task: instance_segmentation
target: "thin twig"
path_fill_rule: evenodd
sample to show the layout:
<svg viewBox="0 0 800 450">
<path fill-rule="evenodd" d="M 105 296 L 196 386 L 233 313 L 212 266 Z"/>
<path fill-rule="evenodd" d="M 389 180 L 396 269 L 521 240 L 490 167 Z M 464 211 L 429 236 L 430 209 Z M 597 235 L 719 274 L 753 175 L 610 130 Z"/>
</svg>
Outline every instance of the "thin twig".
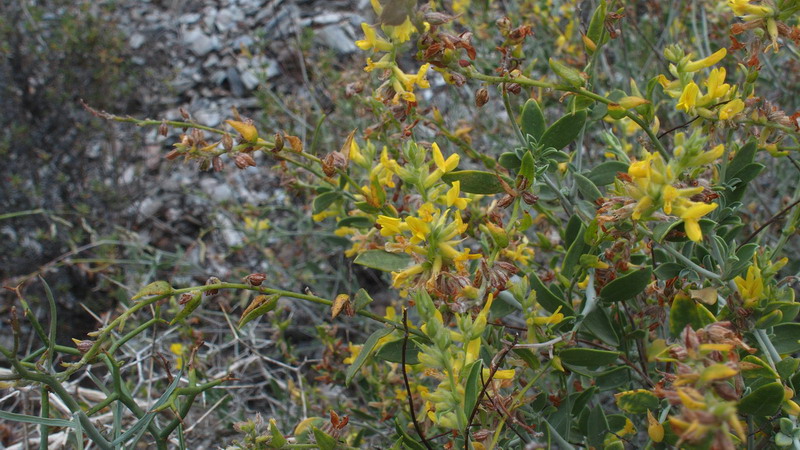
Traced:
<svg viewBox="0 0 800 450">
<path fill-rule="evenodd" d="M 427 449 L 432 450 L 431 446 L 427 440 L 418 421 L 416 416 L 415 407 L 406 369 L 406 352 L 409 335 L 407 319 L 407 308 L 403 308 L 403 318 L 404 336 L 402 345 L 401 362 L 402 371 L 404 383 L 407 393 L 410 412 L 414 427 L 422 442 Z"/>
<path fill-rule="evenodd" d="M 488 380 L 482 384 L 482 388 L 477 398 L 470 415 L 464 432 L 465 446 L 464 445 L 465 450 L 469 450 L 469 430 L 477 412 L 482 399 L 485 394 L 487 389 L 493 378 L 509 351 L 514 348 L 517 343 L 519 336 L 515 334 L 514 340 L 501 351 L 494 359 L 490 368 L 490 372 Z"/>
<path fill-rule="evenodd" d="M 751 233 L 737 248 L 737 250 L 757 236 L 757 235 L 767 227 L 776 221 L 790 210 L 796 205 L 800 204 L 800 198 L 787 206 Z"/>
</svg>

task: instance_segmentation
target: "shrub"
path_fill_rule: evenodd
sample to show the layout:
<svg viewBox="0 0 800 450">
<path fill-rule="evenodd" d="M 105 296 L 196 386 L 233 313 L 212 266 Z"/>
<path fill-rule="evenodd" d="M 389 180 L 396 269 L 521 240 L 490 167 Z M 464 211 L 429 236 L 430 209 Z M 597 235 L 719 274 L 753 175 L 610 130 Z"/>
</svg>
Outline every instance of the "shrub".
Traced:
<svg viewBox="0 0 800 450">
<path fill-rule="evenodd" d="M 267 163 L 299 186 L 312 186 L 311 215 L 320 226 L 347 240 L 346 257 L 391 277 L 391 305 L 379 308 L 364 288 L 326 295 L 275 288 L 264 274 L 254 273 L 237 283 L 211 278 L 203 285 L 176 287 L 162 280 L 143 287 L 126 310 L 75 348 L 58 346 L 42 325 L 34 325 L 43 344 L 41 351 L 19 358 L 19 348 L 1 350 L 12 366 L 9 382 L 31 382 L 50 390 L 68 406 L 72 416 L 51 418 L 44 395 L 41 417 L 1 413 L 4 418 L 39 423 L 45 436 L 49 427 L 70 427 L 104 448 L 149 434 L 160 444 L 175 431 L 180 444 L 182 421 L 196 397 L 230 378 L 203 379 L 201 342 L 176 349 L 179 369 L 149 409 L 142 409 L 123 385 L 115 353 L 126 340 L 162 322 L 192 330 L 192 317 L 210 296 L 224 290 L 252 292 L 233 334 L 254 328 L 263 315 L 274 322 L 281 302 L 308 302 L 329 308 L 332 322 L 370 336 L 349 343 L 334 329 L 320 328 L 321 362 L 314 368 L 318 382 L 348 389 L 335 408 L 322 397 L 303 419 L 251 417 L 235 426 L 242 435 L 232 448 L 354 447 L 445 448 L 588 447 L 713 448 L 799 446 L 797 426 L 798 328 L 794 284 L 797 261 L 789 259 L 800 212 L 797 186 L 772 188 L 788 197 L 770 205 L 773 215 L 759 214 L 750 199 L 766 178 L 796 177 L 797 116 L 783 111 L 764 71 L 796 64 L 797 1 L 670 6 L 597 2 L 583 12 L 588 2 L 515 2 L 505 10 L 496 2 L 457 1 L 416 6 L 416 1 L 371 2 L 379 22 L 362 24 L 367 80 L 354 80 L 348 89 L 372 124 L 341 136 L 339 149 L 317 155 L 315 145 L 285 132 L 267 130 L 235 112 L 222 128 L 214 128 L 190 121 L 140 120 L 88 109 L 109 120 L 185 131 L 166 158 L 197 162 L 203 170 L 224 170 L 225 161 L 243 171 Z M 85 410 L 62 385 L 96 362 L 105 364 L 116 383 L 105 399 Z M 112 404 L 117 418 L 125 407 L 139 419 L 125 432 L 117 425 L 105 436 L 90 417 Z M 52 359 L 57 352 L 81 356 L 59 372 Z M 315 387 L 288 387 L 304 403 Z M 467 116 L 465 108 L 476 110 L 474 126 L 452 121 Z M 154 413 L 168 408 L 175 418 L 158 424 Z M 458 102 L 468 87 L 475 92 L 468 105 Z"/>
</svg>

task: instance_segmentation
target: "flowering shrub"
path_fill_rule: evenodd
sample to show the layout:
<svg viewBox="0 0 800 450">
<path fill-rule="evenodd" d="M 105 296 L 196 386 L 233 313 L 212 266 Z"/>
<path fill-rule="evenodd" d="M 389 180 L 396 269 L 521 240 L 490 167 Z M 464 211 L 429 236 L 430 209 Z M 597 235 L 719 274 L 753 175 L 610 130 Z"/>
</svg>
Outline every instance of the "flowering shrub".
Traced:
<svg viewBox="0 0 800 450">
<path fill-rule="evenodd" d="M 774 161 L 794 163 L 799 123 L 773 100 L 761 73 L 787 59 L 796 66 L 800 1 L 733 1 L 679 8 L 662 34 L 658 4 L 628 5 L 616 2 L 523 1 L 504 12 L 498 2 L 371 1 L 378 22 L 361 24 L 365 82 L 355 89 L 374 124 L 342 136 L 340 149 L 318 156 L 296 136 L 260 129 L 252 120 L 234 115 L 222 129 L 191 122 L 146 121 L 93 112 L 108 119 L 187 130 L 166 158 L 198 162 L 202 170 L 222 170 L 226 159 L 242 170 L 258 165 L 256 154 L 313 186 L 312 219 L 348 240 L 346 256 L 391 278 L 392 304 L 380 311 L 365 290 L 335 293 L 332 298 L 274 288 L 258 273 L 238 284 L 212 279 L 205 285 L 177 289 L 162 281 L 142 289 L 135 306 L 79 347 L 84 356 L 55 379 L 62 380 L 101 355 L 112 330 L 137 310 L 177 296 L 178 310 L 157 312 L 177 326 L 191 316 L 207 294 L 226 288 L 260 293 L 241 315 L 240 328 L 274 309 L 280 297 L 330 306 L 333 320 L 354 323 L 357 315 L 375 322 L 366 340 L 346 343 L 347 356 L 333 366 L 328 379 L 349 387 L 352 411 L 319 411 L 298 424 L 257 418 L 236 425 L 243 437 L 237 448 L 358 447 L 369 441 L 388 448 L 646 447 L 669 448 L 800 447 L 797 394 L 800 359 L 790 356 L 800 350 L 794 284 L 797 263 L 785 256 L 796 231 L 800 190 L 794 188 L 780 211 L 759 226 L 748 220 L 750 188 L 771 175 L 763 170 Z M 438 105 L 433 90 L 462 94 L 474 89 L 474 109 L 505 118 L 507 131 L 493 130 L 493 147 L 475 145 L 469 129 L 451 127 L 447 97 Z M 634 29 L 640 34 L 627 37 L 654 47 L 646 57 L 660 59 L 662 72 L 621 82 L 623 38 Z M 50 384 L 6 349 L 19 378 Z M 177 365 L 195 371 L 196 346 Z M 662 37 L 654 43 L 636 23 L 656 27 Z M 172 391 L 188 396 L 216 380 Z M 783 223 L 777 237 L 769 228 Z M 179 418 L 186 412 L 173 402 Z"/>
</svg>

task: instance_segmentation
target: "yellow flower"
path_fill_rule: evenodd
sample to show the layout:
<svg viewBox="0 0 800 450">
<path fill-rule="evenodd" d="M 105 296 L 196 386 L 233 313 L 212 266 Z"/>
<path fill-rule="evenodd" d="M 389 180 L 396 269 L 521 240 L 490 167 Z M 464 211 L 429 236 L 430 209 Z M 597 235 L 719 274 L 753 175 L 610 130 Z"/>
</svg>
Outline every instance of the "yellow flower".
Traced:
<svg viewBox="0 0 800 450">
<path fill-rule="evenodd" d="M 439 214 L 439 210 L 433 206 L 433 204 L 427 202 L 422 204 L 418 210 L 417 213 L 420 218 L 421 219 L 426 222 L 431 222 L 434 220 L 435 216 Z"/>
<path fill-rule="evenodd" d="M 677 105 L 677 109 L 686 111 L 687 112 L 697 104 L 697 97 L 699 93 L 699 87 L 693 81 L 686 85 L 680 97 Z"/>
<path fill-rule="evenodd" d="M 252 230 L 259 231 L 268 229 L 270 225 L 269 219 L 265 219 L 257 220 L 250 217 L 244 217 L 245 228 Z"/>
<path fill-rule="evenodd" d="M 416 275 L 422 273 L 424 269 L 421 265 L 417 264 L 409 268 L 399 272 L 392 272 L 393 283 L 393 287 L 400 287 L 404 285 L 407 280 Z"/>
<path fill-rule="evenodd" d="M 417 32 L 416 28 L 411 21 L 410 17 L 406 17 L 406 20 L 402 24 L 395 26 L 390 26 L 384 27 L 389 30 L 388 33 L 392 39 L 398 43 L 402 43 L 408 41 L 413 33 Z"/>
<path fill-rule="evenodd" d="M 565 318 L 564 314 L 560 312 L 562 307 L 560 305 L 555 312 L 551 316 L 545 317 L 534 317 L 533 320 L 534 324 L 539 325 L 546 325 L 550 324 L 554 325 L 560 323 Z"/>
<path fill-rule="evenodd" d="M 510 380 L 514 378 L 515 374 L 515 369 L 506 369 L 504 370 L 497 370 L 494 375 L 492 379 L 495 380 Z M 483 368 L 483 379 L 488 380 L 491 373 L 491 370 L 488 368 Z"/>
<path fill-rule="evenodd" d="M 328 211 L 323 211 L 319 213 L 315 214 L 312 215 L 312 220 L 316 222 L 319 222 L 325 220 L 326 218 L 335 216 L 338 214 L 336 211 L 330 210 L 326 210 Z"/>
<path fill-rule="evenodd" d="M 433 143 L 432 148 L 434 161 L 438 168 L 444 173 L 449 172 L 453 170 L 458 166 L 460 159 L 459 155 L 455 154 L 451 155 L 445 160 L 441 151 L 437 143 Z"/>
<path fill-rule="evenodd" d="M 412 234 L 411 242 L 414 244 L 425 241 L 427 238 L 427 236 L 430 232 L 430 228 L 429 224 L 422 220 L 415 217 L 411 216 L 407 217 L 405 221 L 408 227 Z"/>
<path fill-rule="evenodd" d="M 396 65 L 392 67 L 393 72 L 396 78 L 400 80 L 407 90 L 412 91 L 415 85 L 424 89 L 430 87 L 429 81 L 425 78 L 430 66 L 429 62 L 425 64 L 423 64 L 415 75 L 410 75 L 405 73 Z"/>
<path fill-rule="evenodd" d="M 183 366 L 183 355 L 185 352 L 185 348 L 183 344 L 179 343 L 174 343 L 170 345 L 170 351 L 177 356 L 176 361 L 176 368 L 180 370 Z"/>
<path fill-rule="evenodd" d="M 727 53 L 727 49 L 723 47 L 718 50 L 718 51 L 707 57 L 696 61 L 692 61 L 687 63 L 684 67 L 686 72 L 695 72 L 701 70 L 701 69 L 710 67 L 716 64 L 725 57 Z"/>
<path fill-rule="evenodd" d="M 454 181 L 452 187 L 448 191 L 446 195 L 446 203 L 448 207 L 454 206 L 461 210 L 465 209 L 469 202 L 469 198 L 460 198 L 460 181 Z"/>
<path fill-rule="evenodd" d="M 402 231 L 407 230 L 408 226 L 400 219 L 382 215 L 378 216 L 377 224 L 381 226 L 381 230 L 380 231 L 382 236 L 392 236 L 397 235 L 402 233 Z"/>
<path fill-rule="evenodd" d="M 708 164 L 719 158 L 723 155 L 724 151 L 724 144 L 719 144 L 709 151 L 703 153 L 693 158 L 690 165 L 695 166 L 699 166 L 703 165 Z"/>
<path fill-rule="evenodd" d="M 673 203 L 679 198 L 684 197 L 688 198 L 703 191 L 703 187 L 688 188 L 678 189 L 670 185 L 664 187 L 662 194 L 662 198 L 664 203 L 663 210 L 665 214 L 671 214 L 672 212 Z"/>
<path fill-rule="evenodd" d="M 707 95 L 702 98 L 701 103 L 710 103 L 711 100 L 725 96 L 730 91 L 730 84 L 724 83 L 726 76 L 726 69 L 722 67 L 712 70 L 706 82 L 707 91 Z"/>
<path fill-rule="evenodd" d="M 355 44 L 361 49 L 366 51 L 370 50 L 386 52 L 391 51 L 393 47 L 391 43 L 382 38 L 378 37 L 376 31 L 366 23 L 362 23 L 361 27 L 365 35 L 365 39 L 356 41 Z"/>
<path fill-rule="evenodd" d="M 720 120 L 727 120 L 731 119 L 738 114 L 743 111 L 744 107 L 744 102 L 740 99 L 737 98 L 725 104 L 719 111 L 719 116 Z"/>
<path fill-rule="evenodd" d="M 359 354 L 363 346 L 364 345 L 355 345 L 349 342 L 348 343 L 348 351 L 350 352 L 350 356 L 349 356 L 343 360 L 343 364 L 351 364 L 355 361 Z"/>
<path fill-rule="evenodd" d="M 698 242 L 702 240 L 702 232 L 698 222 L 700 218 L 712 211 L 718 206 L 716 203 L 707 204 L 705 203 L 685 201 L 688 206 L 682 205 L 680 207 L 679 217 L 684 221 L 685 232 L 692 241 Z"/>
<path fill-rule="evenodd" d="M 752 307 L 756 302 L 762 298 L 764 289 L 763 279 L 761 274 L 761 270 L 755 265 L 751 265 L 748 269 L 745 279 L 740 276 L 734 277 L 734 281 L 744 302 L 744 307 Z"/>
<path fill-rule="evenodd" d="M 745 20 L 749 20 L 762 17 L 765 17 L 773 14 L 773 10 L 769 7 L 762 4 L 756 5 L 751 4 L 751 0 L 729 0 L 728 4 L 737 16 L 742 16 Z"/>
</svg>

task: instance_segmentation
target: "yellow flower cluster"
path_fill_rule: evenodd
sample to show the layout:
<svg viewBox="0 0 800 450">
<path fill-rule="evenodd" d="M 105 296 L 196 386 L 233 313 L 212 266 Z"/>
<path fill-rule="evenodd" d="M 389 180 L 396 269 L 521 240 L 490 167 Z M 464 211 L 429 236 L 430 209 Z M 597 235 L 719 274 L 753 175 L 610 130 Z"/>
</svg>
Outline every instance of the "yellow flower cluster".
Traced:
<svg viewBox="0 0 800 450">
<path fill-rule="evenodd" d="M 415 74 L 409 74 L 403 71 L 396 62 L 396 49 L 398 45 L 409 40 L 412 34 L 419 31 L 412 22 L 410 15 L 407 15 L 404 22 L 396 26 L 383 25 L 382 28 L 390 40 L 378 35 L 376 28 L 366 23 L 362 23 L 361 27 L 364 34 L 364 39 L 354 42 L 358 47 L 365 51 L 385 53 L 376 63 L 371 57 L 366 59 L 367 64 L 364 70 L 370 72 L 380 68 L 386 70 L 391 74 L 380 88 L 375 90 L 376 93 L 386 92 L 389 87 L 394 93 L 390 101 L 394 104 L 398 104 L 401 100 L 413 104 L 417 102 L 414 92 L 415 86 L 424 89 L 429 88 L 429 81 L 425 78 L 431 64 L 425 64 L 420 67 Z M 372 0 L 372 5 L 376 13 L 380 16 L 384 9 L 377 0 Z M 381 98 L 380 100 L 389 100 Z"/>
<path fill-rule="evenodd" d="M 631 213 L 631 217 L 636 220 L 648 217 L 660 209 L 667 215 L 674 215 L 682 219 L 687 236 L 694 241 L 702 241 L 702 234 L 699 224 L 699 219 L 714 210 L 718 205 L 713 203 L 709 204 L 691 200 L 692 196 L 699 194 L 703 191 L 703 187 L 678 187 L 674 186 L 678 181 L 678 177 L 686 168 L 700 166 L 711 162 L 723 155 L 724 145 L 718 145 L 712 149 L 690 158 L 683 158 L 683 146 L 678 146 L 675 151 L 677 157 L 668 164 L 660 154 L 647 153 L 645 158 L 630 165 L 628 172 L 631 181 L 625 186 L 627 194 L 637 201 Z"/>
<path fill-rule="evenodd" d="M 664 75 L 660 75 L 656 78 L 667 94 L 674 98 L 679 98 L 676 108 L 690 114 L 698 115 L 708 119 L 731 120 L 744 110 L 744 102 L 738 95 L 736 87 L 724 82 L 727 74 L 724 67 L 714 68 L 702 84 L 706 88 L 704 93 L 701 88 L 693 79 L 694 72 L 714 66 L 726 56 L 727 50 L 722 48 L 708 57 L 698 60 L 691 60 L 691 54 L 687 56 L 682 56 L 682 52 L 676 48 L 671 48 L 666 53 L 674 60 L 678 60 L 677 64 L 670 64 L 670 72 L 676 78 L 671 81 Z M 717 111 L 712 110 L 719 107 Z"/>
</svg>

